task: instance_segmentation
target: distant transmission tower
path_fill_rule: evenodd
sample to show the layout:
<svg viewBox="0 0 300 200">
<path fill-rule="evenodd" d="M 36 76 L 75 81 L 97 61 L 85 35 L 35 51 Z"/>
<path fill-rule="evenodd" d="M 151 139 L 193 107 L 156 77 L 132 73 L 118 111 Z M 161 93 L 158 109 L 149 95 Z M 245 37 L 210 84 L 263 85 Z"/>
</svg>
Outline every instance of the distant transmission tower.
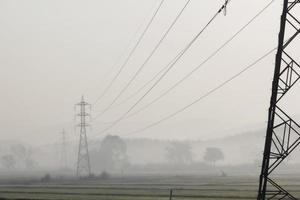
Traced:
<svg viewBox="0 0 300 200">
<path fill-rule="evenodd" d="M 68 167 L 67 149 L 66 142 L 66 133 L 64 129 L 63 129 L 62 133 L 61 131 L 62 136 L 61 157 L 61 169 L 67 169 Z"/>
<path fill-rule="evenodd" d="M 275 182 L 273 173 L 277 168 L 295 149 L 300 143 L 300 125 L 291 118 L 283 108 L 287 107 L 284 103 L 283 98 L 300 78 L 300 65 L 295 61 L 293 57 L 299 57 L 299 53 L 295 49 L 295 45 L 297 45 L 294 40 L 300 32 L 300 20 L 295 14 L 299 14 L 299 7 L 296 9 L 300 2 L 300 0 L 284 0 L 283 5 L 283 10 L 281 18 L 280 31 L 278 41 L 279 42 L 276 57 L 275 67 L 272 88 L 272 92 L 269 111 L 268 122 L 262 166 L 259 185 L 258 200 L 273 199 L 297 199 L 277 183 Z"/>
<path fill-rule="evenodd" d="M 80 135 L 78 151 L 77 168 L 77 169 L 76 173 L 77 177 L 87 177 L 91 175 L 91 169 L 90 162 L 87 139 L 86 128 L 86 127 L 90 125 L 86 123 L 86 118 L 90 116 L 90 114 L 86 112 L 86 107 L 91 105 L 86 102 L 85 101 L 83 95 L 81 101 L 82 102 L 77 103 L 75 106 L 80 108 L 80 112 L 76 115 L 80 118 L 80 123 L 76 126 L 80 128 Z"/>
</svg>

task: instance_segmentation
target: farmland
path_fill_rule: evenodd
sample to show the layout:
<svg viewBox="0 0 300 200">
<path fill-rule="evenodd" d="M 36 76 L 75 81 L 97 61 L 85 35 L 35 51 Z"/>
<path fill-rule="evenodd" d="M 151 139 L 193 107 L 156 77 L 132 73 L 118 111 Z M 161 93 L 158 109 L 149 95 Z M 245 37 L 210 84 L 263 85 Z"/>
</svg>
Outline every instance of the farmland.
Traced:
<svg viewBox="0 0 300 200">
<path fill-rule="evenodd" d="M 136 176 L 134 177 L 113 178 L 106 180 L 100 180 L 96 179 L 92 180 L 55 180 L 45 183 L 34 181 L 15 184 L 2 184 L 0 187 L 0 198 L 5 199 L 29 199 L 52 200 L 58 199 L 65 200 L 141 200 L 168 200 L 171 188 L 173 192 L 173 200 L 178 200 L 201 199 L 207 200 L 220 199 L 255 199 L 257 191 L 257 177 L 206 177 L 184 176 Z M 300 197 L 300 190 L 299 179 L 291 178 L 280 180 L 281 184 L 285 186 L 294 196 Z"/>
</svg>

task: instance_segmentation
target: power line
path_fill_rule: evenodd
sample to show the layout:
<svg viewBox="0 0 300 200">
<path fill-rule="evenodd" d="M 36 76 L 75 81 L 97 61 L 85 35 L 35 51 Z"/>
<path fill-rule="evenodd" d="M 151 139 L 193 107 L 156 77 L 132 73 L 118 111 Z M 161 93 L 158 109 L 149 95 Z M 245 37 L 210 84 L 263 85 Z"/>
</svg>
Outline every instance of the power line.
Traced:
<svg viewBox="0 0 300 200">
<path fill-rule="evenodd" d="M 157 8 L 147 25 L 142 33 L 139 38 L 137 42 L 134 46 L 125 60 L 121 66 L 117 73 L 113 78 L 106 88 L 104 90 L 101 95 L 97 98 L 94 104 L 96 104 L 108 91 L 112 86 L 113 84 L 119 76 L 123 70 L 134 53 L 145 35 L 157 14 L 160 9 L 162 5 L 165 0 L 161 0 L 158 7 Z"/>
<path fill-rule="evenodd" d="M 126 115 L 132 111 L 138 104 L 140 102 L 151 92 L 151 90 L 155 88 L 156 86 L 167 74 L 175 65 L 179 60 L 192 45 L 199 37 L 208 27 L 214 20 L 226 7 L 229 1 L 225 1 L 225 2 L 218 10 L 208 22 L 196 35 L 176 57 L 175 61 L 169 65 L 168 69 L 162 74 L 159 78 L 146 92 L 141 98 L 139 98 L 137 102 L 132 105 L 123 115 L 108 127 L 101 131 L 101 133 L 103 133 L 115 126 L 117 123 L 124 119 Z"/>
<path fill-rule="evenodd" d="M 121 105 L 123 104 L 129 100 L 134 97 L 138 94 L 146 87 L 152 82 L 161 74 L 166 70 L 168 66 L 166 66 L 157 73 L 148 81 L 141 87 L 137 90 L 122 101 L 119 103 L 114 106 L 117 106 Z"/>
<path fill-rule="evenodd" d="M 170 63 L 163 68 L 157 73 L 148 81 L 141 87 L 125 99 L 119 103 L 115 105 L 115 107 L 119 106 L 126 102 L 135 96 L 139 93 L 152 82 L 160 75 L 165 71 L 166 71 L 168 67 L 169 67 L 171 63 L 173 63 L 178 56 L 176 56 Z M 101 116 L 101 112 L 99 115 L 97 115 L 95 119 Z M 110 124 L 114 123 L 112 122 L 106 122 L 104 123 Z"/>
<path fill-rule="evenodd" d="M 133 75 L 129 81 L 125 86 L 118 94 L 108 106 L 104 109 L 102 111 L 97 117 L 99 117 L 111 108 L 120 97 L 128 88 L 131 84 L 141 72 L 152 57 L 160 46 L 169 33 L 176 23 L 186 8 L 190 2 L 192 0 L 187 0 L 184 6 L 183 7 L 172 22 L 171 24 L 158 42 L 152 50 L 148 57 L 146 59 L 138 69 L 134 75 Z"/>
<path fill-rule="evenodd" d="M 138 33 L 139 31 L 142 27 L 146 20 L 146 17 L 141 24 L 140 24 L 130 40 L 126 46 L 126 47 L 122 53 L 121 54 L 116 61 L 110 68 L 112 68 L 107 72 L 105 77 L 106 77 L 113 72 L 113 71 L 117 65 L 121 60 L 121 59 L 125 54 L 133 42 L 133 41 L 135 37 Z M 108 85 L 96 99 L 93 105 L 97 104 L 106 94 L 109 90 L 113 84 L 113 83 L 117 77 L 116 78 L 114 77 L 110 83 Z M 151 9 L 151 14 L 153 9 L 155 5 L 155 4 L 154 4 Z M 114 75 L 117 76 L 119 75 Z"/>
<path fill-rule="evenodd" d="M 153 104 L 169 93 L 174 89 L 180 84 L 188 78 L 198 70 L 205 64 L 215 56 L 224 48 L 233 40 L 244 30 L 257 18 L 276 0 L 273 0 L 270 2 L 260 11 L 253 17 L 243 26 L 231 37 L 216 50 L 205 59 L 201 64 L 196 67 L 182 78 L 178 81 L 172 86 L 156 98 L 154 99 L 150 102 L 136 111 L 126 117 L 127 118 L 128 118 L 132 117 L 151 106 Z"/>
<path fill-rule="evenodd" d="M 141 132 L 151 128 L 160 124 L 166 121 L 183 112 L 190 107 L 204 99 L 222 88 L 235 79 L 254 66 L 262 60 L 271 54 L 277 48 L 273 48 L 273 49 L 269 51 L 265 54 L 259 58 L 251 64 L 246 67 L 239 72 L 234 75 L 225 81 L 220 84 L 216 87 L 210 90 L 206 93 L 200 97 L 189 104 L 181 108 L 167 116 L 145 127 L 131 132 L 126 134 L 125 135 L 125 136 Z"/>
</svg>

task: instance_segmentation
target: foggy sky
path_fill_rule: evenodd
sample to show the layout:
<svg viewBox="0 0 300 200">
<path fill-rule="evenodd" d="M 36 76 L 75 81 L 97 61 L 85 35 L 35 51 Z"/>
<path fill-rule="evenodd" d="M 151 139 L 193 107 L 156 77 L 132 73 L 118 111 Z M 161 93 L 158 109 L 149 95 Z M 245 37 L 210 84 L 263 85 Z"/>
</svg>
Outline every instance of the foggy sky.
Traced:
<svg viewBox="0 0 300 200">
<path fill-rule="evenodd" d="M 134 44 L 158 4 L 158 0 L 104 0 L 100 1 L 48 0 L 43 1 L 37 0 L 18 1 L 14 0 L 0 0 L 0 63 L 1 71 L 0 75 L 1 101 L 0 110 L 1 140 L 19 140 L 37 144 L 53 142 L 60 140 L 59 132 L 65 127 L 71 140 L 78 137 L 73 128 L 74 104 L 80 101 L 80 96 L 84 94 L 88 102 L 93 103 L 110 81 Z M 131 137 L 147 137 L 163 139 L 204 139 L 222 137 L 244 130 L 250 130 L 265 126 L 274 64 L 275 51 L 271 56 L 261 62 L 252 69 L 222 89 L 181 114 L 163 124 Z M 132 118 L 122 122 L 108 133 L 121 135 L 145 126 L 189 103 L 234 74 L 277 45 L 277 38 L 281 8 L 281 1 L 275 1 L 270 7 L 227 47 L 190 78 L 150 108 Z M 167 76 L 150 95 L 145 98 L 138 107 L 150 101 L 200 63 L 269 2 L 269 0 L 233 0 L 228 6 L 227 16 L 220 15 Z M 223 2 L 222 0 L 205 1 L 192 0 L 183 15 L 162 45 L 142 72 L 126 92 L 122 95 L 121 100 L 131 94 L 168 63 L 207 22 L 218 9 Z M 93 107 L 92 114 L 94 117 L 109 104 L 145 59 L 186 1 L 182 0 L 166 0 L 141 44 L 119 78 L 105 97 Z M 111 110 L 102 117 L 92 121 L 93 129 L 88 133 L 91 138 L 105 136 L 98 133 L 108 125 L 101 123 L 116 119 L 130 107 L 137 97 L 121 106 Z M 300 94 L 292 93 L 295 98 L 287 101 L 295 107 Z M 298 115 L 297 109 L 289 109 L 290 115 Z M 300 89 L 296 87 L 292 91 Z"/>
</svg>

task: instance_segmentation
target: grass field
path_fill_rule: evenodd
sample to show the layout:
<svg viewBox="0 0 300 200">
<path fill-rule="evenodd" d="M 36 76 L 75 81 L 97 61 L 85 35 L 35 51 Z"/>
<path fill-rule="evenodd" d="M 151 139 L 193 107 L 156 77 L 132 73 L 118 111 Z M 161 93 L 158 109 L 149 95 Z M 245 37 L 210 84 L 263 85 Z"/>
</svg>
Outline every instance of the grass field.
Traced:
<svg viewBox="0 0 300 200">
<path fill-rule="evenodd" d="M 206 200 L 221 199 L 230 199 L 234 200 L 241 199 L 255 199 L 257 191 L 257 178 L 245 177 L 210 177 L 166 176 L 158 177 L 148 176 L 146 177 L 138 177 L 116 178 L 108 180 L 96 180 L 64 181 L 54 181 L 47 183 L 28 182 L 28 183 L 8 185 L 4 184 L 0 185 L 0 199 L 24 199 L 59 200 L 147 200 L 165 200 L 169 199 L 169 195 L 171 188 L 173 191 L 173 200 L 183 200 L 202 199 Z M 300 197 L 300 181 L 297 179 L 280 179 L 282 185 L 297 197 Z"/>
</svg>

